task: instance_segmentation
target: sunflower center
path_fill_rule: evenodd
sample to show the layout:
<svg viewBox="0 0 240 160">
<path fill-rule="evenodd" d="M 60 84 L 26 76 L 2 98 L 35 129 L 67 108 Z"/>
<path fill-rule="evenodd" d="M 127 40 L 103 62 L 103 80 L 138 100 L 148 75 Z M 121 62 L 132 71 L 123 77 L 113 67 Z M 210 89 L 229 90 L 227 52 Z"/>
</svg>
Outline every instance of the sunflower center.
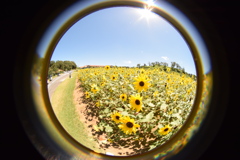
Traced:
<svg viewBox="0 0 240 160">
<path fill-rule="evenodd" d="M 164 131 L 166 132 L 170 129 L 168 128 L 164 129 Z"/>
<path fill-rule="evenodd" d="M 126 97 L 122 96 L 122 100 L 123 99 Z"/>
<path fill-rule="evenodd" d="M 136 105 L 140 105 L 140 101 L 137 99 L 135 102 Z"/>
<path fill-rule="evenodd" d="M 140 82 L 139 83 L 140 86 L 144 86 L 144 82 L 142 81 Z"/>
<path fill-rule="evenodd" d="M 127 122 L 126 125 L 128 128 L 132 128 L 133 127 L 133 123 L 131 122 Z"/>
<path fill-rule="evenodd" d="M 116 116 L 116 119 L 119 120 L 121 118 L 118 116 Z"/>
</svg>

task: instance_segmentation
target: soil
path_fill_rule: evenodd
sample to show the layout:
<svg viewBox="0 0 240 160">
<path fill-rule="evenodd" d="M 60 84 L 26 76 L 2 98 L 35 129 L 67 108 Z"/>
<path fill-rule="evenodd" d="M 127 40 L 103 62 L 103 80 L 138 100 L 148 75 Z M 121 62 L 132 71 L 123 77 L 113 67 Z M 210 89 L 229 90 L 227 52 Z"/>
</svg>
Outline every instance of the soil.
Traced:
<svg viewBox="0 0 240 160">
<path fill-rule="evenodd" d="M 96 115 L 92 114 L 96 112 L 91 111 L 95 108 L 94 105 L 89 102 L 88 103 L 84 97 L 84 94 L 82 90 L 79 86 L 80 86 L 80 81 L 79 83 L 77 79 L 76 81 L 76 87 L 74 91 L 74 99 L 76 106 L 76 110 L 79 116 L 80 121 L 84 124 L 87 131 L 89 137 L 92 137 L 97 140 L 98 146 L 96 147 L 105 151 L 104 155 L 105 154 L 119 156 L 125 156 L 132 155 L 135 153 L 133 149 L 120 147 L 115 145 L 107 140 L 109 138 L 102 132 L 95 132 L 93 126 L 98 124 L 98 119 Z"/>
</svg>

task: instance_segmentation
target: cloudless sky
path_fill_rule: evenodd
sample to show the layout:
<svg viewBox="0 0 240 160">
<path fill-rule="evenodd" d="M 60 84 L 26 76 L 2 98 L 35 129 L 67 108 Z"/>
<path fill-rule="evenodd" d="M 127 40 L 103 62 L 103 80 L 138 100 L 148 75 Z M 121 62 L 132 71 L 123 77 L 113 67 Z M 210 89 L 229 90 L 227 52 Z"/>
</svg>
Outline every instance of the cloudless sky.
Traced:
<svg viewBox="0 0 240 160">
<path fill-rule="evenodd" d="M 152 12 L 144 14 L 144 9 L 141 9 L 129 7 L 116 7 L 112 8 L 109 8 L 97 11 L 83 18 L 76 23 L 66 32 L 57 45 L 53 53 L 51 60 L 68 60 L 73 61 L 80 67 L 86 65 L 106 65 L 129 66 L 135 66 L 139 64 L 143 65 L 144 63 L 148 65 L 149 62 L 167 62 L 170 66 L 172 62 L 177 62 L 182 67 L 184 67 L 186 72 L 196 74 L 196 71 L 193 59 L 189 48 L 183 38 L 176 29 L 173 28 L 172 25 L 159 16 Z"/>
</svg>

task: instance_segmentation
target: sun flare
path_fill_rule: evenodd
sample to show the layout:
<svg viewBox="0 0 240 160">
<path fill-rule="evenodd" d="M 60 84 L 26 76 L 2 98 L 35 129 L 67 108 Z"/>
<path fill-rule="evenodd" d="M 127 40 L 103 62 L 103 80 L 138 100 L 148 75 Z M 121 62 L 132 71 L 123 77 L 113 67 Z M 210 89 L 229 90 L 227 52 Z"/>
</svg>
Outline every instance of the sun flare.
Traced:
<svg viewBox="0 0 240 160">
<path fill-rule="evenodd" d="M 159 16 L 153 12 L 152 11 L 154 5 L 154 1 L 153 0 L 150 0 L 146 1 L 146 6 L 145 4 L 144 8 L 139 8 L 137 11 L 140 16 L 139 20 L 145 19 L 149 24 L 150 19 L 151 20 L 155 20 L 153 19 L 159 18 Z"/>
</svg>

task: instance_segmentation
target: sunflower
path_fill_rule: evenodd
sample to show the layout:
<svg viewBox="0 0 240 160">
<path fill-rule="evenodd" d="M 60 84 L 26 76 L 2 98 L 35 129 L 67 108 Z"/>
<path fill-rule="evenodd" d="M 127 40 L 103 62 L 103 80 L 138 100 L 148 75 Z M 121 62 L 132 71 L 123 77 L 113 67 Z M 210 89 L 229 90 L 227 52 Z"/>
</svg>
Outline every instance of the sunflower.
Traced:
<svg viewBox="0 0 240 160">
<path fill-rule="evenodd" d="M 149 88 L 150 84 L 147 80 L 149 80 L 143 75 L 140 76 L 134 79 L 137 81 L 133 83 L 135 85 L 135 89 L 139 91 L 139 92 L 143 90 L 145 91 Z"/>
<path fill-rule="evenodd" d="M 145 70 L 142 69 L 138 72 L 141 74 L 145 74 Z"/>
<path fill-rule="evenodd" d="M 160 93 L 157 91 L 155 91 L 153 94 L 154 98 L 155 97 Z"/>
<path fill-rule="evenodd" d="M 106 77 L 103 75 L 102 77 L 103 81 L 106 81 Z"/>
<path fill-rule="evenodd" d="M 105 67 L 106 70 L 109 70 L 110 68 L 109 64 L 108 66 L 107 64 Z"/>
<path fill-rule="evenodd" d="M 106 140 L 111 143 L 113 143 L 113 140 L 111 139 Z"/>
<path fill-rule="evenodd" d="M 138 113 L 141 109 L 142 111 L 142 97 L 138 94 L 134 96 L 132 96 L 134 95 L 130 96 L 130 104 L 132 109 L 136 109 L 136 110 Z"/>
<path fill-rule="evenodd" d="M 123 123 L 117 126 L 126 134 L 132 134 L 133 131 L 134 133 L 135 134 L 137 130 L 135 129 L 141 126 L 137 124 L 135 124 L 134 119 L 130 119 L 130 117 L 126 116 L 127 117 L 123 117 L 122 120 Z"/>
<path fill-rule="evenodd" d="M 171 68 L 167 68 L 167 72 L 170 72 L 171 70 Z"/>
<path fill-rule="evenodd" d="M 167 97 L 165 100 L 166 104 L 169 104 L 170 103 L 170 99 Z"/>
<path fill-rule="evenodd" d="M 101 82 L 100 84 L 102 87 L 105 86 L 105 82 Z"/>
<path fill-rule="evenodd" d="M 85 94 L 86 98 L 90 98 L 90 96 L 89 92 L 86 91 Z"/>
<path fill-rule="evenodd" d="M 100 101 L 96 102 L 96 107 L 99 107 L 100 106 L 100 102 L 98 102 Z"/>
<path fill-rule="evenodd" d="M 126 94 L 122 94 L 121 93 L 120 98 L 122 101 L 126 101 L 127 99 L 127 95 Z"/>
<path fill-rule="evenodd" d="M 91 91 L 94 93 L 95 93 L 100 90 L 99 89 L 97 86 L 97 85 L 93 84 L 95 85 L 92 85 Z"/>
<path fill-rule="evenodd" d="M 189 95 L 192 91 L 192 88 L 191 88 L 187 90 L 187 94 Z"/>
<path fill-rule="evenodd" d="M 165 125 L 165 127 L 159 129 L 158 133 L 161 135 L 163 135 L 163 136 L 168 134 L 171 130 L 171 127 L 169 125 Z"/>
<path fill-rule="evenodd" d="M 173 111 L 171 109 L 168 113 L 169 115 L 173 114 Z"/>
<path fill-rule="evenodd" d="M 116 75 L 113 75 L 112 74 L 111 79 L 115 81 L 117 78 L 117 76 Z"/>
<path fill-rule="evenodd" d="M 122 115 L 120 113 L 116 112 L 111 115 L 112 120 L 116 122 L 116 123 L 120 123 L 121 121 Z"/>
</svg>

